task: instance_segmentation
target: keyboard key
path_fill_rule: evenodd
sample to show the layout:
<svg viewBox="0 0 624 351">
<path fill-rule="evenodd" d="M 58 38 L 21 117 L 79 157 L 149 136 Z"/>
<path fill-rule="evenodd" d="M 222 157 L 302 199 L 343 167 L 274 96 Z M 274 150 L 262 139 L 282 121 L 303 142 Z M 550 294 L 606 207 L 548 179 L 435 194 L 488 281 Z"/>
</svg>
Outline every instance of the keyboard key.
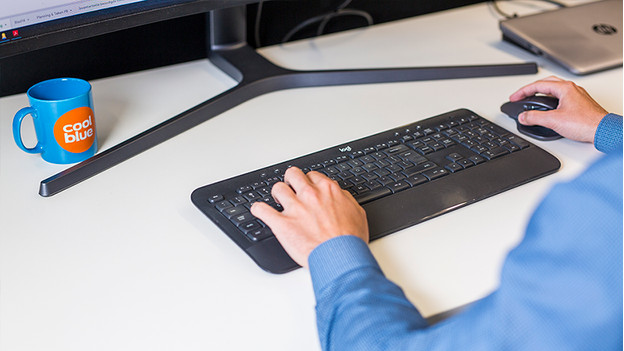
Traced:
<svg viewBox="0 0 624 351">
<path fill-rule="evenodd" d="M 218 209 L 216 210 L 222 211 L 227 208 L 229 208 L 233 206 L 229 201 L 221 201 L 217 203 L 216 202 L 215 207 Z"/>
<path fill-rule="evenodd" d="M 397 173 L 403 170 L 404 168 L 397 164 L 392 164 L 385 168 L 391 173 Z"/>
<path fill-rule="evenodd" d="M 358 159 L 361 161 L 365 164 L 371 163 L 376 161 L 377 160 L 373 157 L 368 155 L 360 158 Z"/>
<path fill-rule="evenodd" d="M 458 171 L 463 170 L 463 167 L 458 163 L 451 163 L 447 165 L 446 164 L 445 168 L 454 173 Z"/>
<path fill-rule="evenodd" d="M 218 194 L 217 195 L 213 195 L 208 198 L 208 200 L 210 203 L 214 203 L 222 201 L 225 198 L 222 195 Z"/>
<path fill-rule="evenodd" d="M 482 163 L 486 161 L 483 157 L 476 155 L 472 156 L 471 155 L 468 159 L 472 161 L 473 163 L 478 164 Z"/>
<path fill-rule="evenodd" d="M 373 190 L 382 186 L 380 183 L 374 180 L 372 180 L 365 183 L 363 184 L 367 187 L 372 190 Z"/>
<path fill-rule="evenodd" d="M 366 185 L 363 184 L 359 184 L 361 185 L 357 185 L 351 188 L 353 190 L 358 194 L 362 194 L 366 193 L 370 191 L 370 187 L 369 189 Z"/>
<path fill-rule="evenodd" d="M 243 206 L 238 206 L 236 207 L 227 207 L 222 210 L 222 214 L 228 218 L 229 219 L 230 219 L 241 214 L 248 212 L 246 208 Z"/>
<path fill-rule="evenodd" d="M 388 145 L 385 143 L 379 143 L 381 144 L 377 144 L 374 146 L 377 151 L 378 151 L 388 148 Z"/>
<path fill-rule="evenodd" d="M 356 167 L 350 170 L 351 174 L 352 173 L 356 176 L 369 172 L 364 168 L 362 167 Z"/>
<path fill-rule="evenodd" d="M 246 222 L 239 225 L 239 229 L 240 229 L 245 233 L 252 232 L 250 231 L 257 230 L 263 228 L 261 224 L 257 221 L 255 220 L 251 220 L 253 221 Z"/>
<path fill-rule="evenodd" d="M 401 173 L 396 173 L 398 174 L 393 174 L 389 175 L 389 178 L 393 179 L 396 183 L 397 182 L 404 180 L 406 177 L 405 175 Z"/>
<path fill-rule="evenodd" d="M 232 217 L 230 219 L 233 223 L 239 227 L 240 227 L 245 223 L 246 223 L 255 219 L 255 217 L 249 212 L 245 208 L 245 212 L 242 213 Z"/>
<path fill-rule="evenodd" d="M 456 162 L 464 168 L 467 168 L 475 165 L 475 163 L 469 159 L 461 159 L 463 160 L 458 160 L 460 161 Z"/>
<path fill-rule="evenodd" d="M 268 238 L 272 236 L 272 233 L 268 227 L 260 227 L 262 228 L 251 229 L 253 230 L 248 230 L 245 234 L 250 240 L 255 242 L 258 241 Z"/>
<path fill-rule="evenodd" d="M 405 181 L 406 181 L 413 187 L 420 184 L 424 183 L 428 181 L 428 178 L 422 175 L 418 174 L 416 174 L 405 179 Z"/>
<path fill-rule="evenodd" d="M 271 177 L 269 178 L 268 178 L 263 182 L 267 185 L 271 186 L 276 183 L 281 181 L 281 179 L 277 177 Z"/>
<path fill-rule="evenodd" d="M 425 170 L 437 167 L 436 163 L 430 162 L 426 162 L 406 169 L 402 172 L 408 177 L 411 176 L 417 173 L 419 173 Z"/>
<path fill-rule="evenodd" d="M 336 157 L 335 158 L 336 162 L 340 163 L 343 162 L 350 160 L 351 159 L 347 156 L 345 155 L 341 155 Z"/>
<path fill-rule="evenodd" d="M 354 185 L 359 185 L 364 183 L 367 181 L 363 178 L 359 177 L 353 177 L 348 180 Z"/>
<path fill-rule="evenodd" d="M 363 178 L 368 181 L 372 181 L 377 179 L 380 177 L 376 174 L 371 172 L 372 173 L 367 173 L 362 175 L 362 179 Z"/>
<path fill-rule="evenodd" d="M 251 186 L 247 185 L 243 186 L 242 186 L 237 189 L 236 190 L 237 193 L 241 194 L 243 193 L 251 190 Z"/>
<path fill-rule="evenodd" d="M 265 184 L 262 182 L 255 182 L 251 184 L 251 186 L 254 190 L 264 187 Z"/>
<path fill-rule="evenodd" d="M 438 141 L 443 145 L 448 148 L 449 147 L 455 144 L 455 142 L 450 139 L 446 138 Z"/>
<path fill-rule="evenodd" d="M 366 170 L 366 171 L 370 173 L 371 172 L 379 168 L 373 163 L 367 163 L 369 164 L 365 164 L 362 168 Z"/>
<path fill-rule="evenodd" d="M 503 148 L 499 147 L 497 147 L 484 152 L 481 155 L 486 158 L 491 160 L 492 159 L 499 157 L 505 154 L 509 153 L 509 151 Z"/>
<path fill-rule="evenodd" d="M 427 159 L 421 155 L 415 152 L 410 150 L 397 155 L 401 158 L 406 161 L 409 161 L 415 164 L 417 164 L 428 161 L 427 160 Z"/>
<path fill-rule="evenodd" d="M 399 182 L 398 182 L 388 185 L 388 188 L 394 193 L 404 190 L 410 187 L 410 184 L 406 182 L 401 181 Z"/>
<path fill-rule="evenodd" d="M 403 144 L 400 144 L 389 148 L 386 150 L 384 151 L 389 155 L 391 155 L 407 151 L 409 151 L 409 148 Z"/>
<path fill-rule="evenodd" d="M 384 176 L 383 176 L 375 180 L 381 184 L 381 185 L 386 186 L 390 184 L 394 183 L 394 180 L 388 177 Z"/>
<path fill-rule="evenodd" d="M 446 156 L 447 161 L 448 160 L 454 162 L 458 160 L 463 158 L 463 156 L 457 153 L 452 153 Z"/>
<path fill-rule="evenodd" d="M 424 147 L 417 148 L 416 151 L 417 151 L 424 155 L 434 152 L 434 151 L 431 147 L 427 146 L 422 146 Z"/>
<path fill-rule="evenodd" d="M 510 135 L 506 137 L 507 140 L 516 145 L 522 149 L 523 149 L 529 146 L 529 143 L 522 139 L 514 135 Z"/>
<path fill-rule="evenodd" d="M 340 171 L 342 172 L 347 171 L 352 168 L 349 164 L 345 163 L 341 163 L 337 165 L 336 164 L 335 168 Z"/>
<path fill-rule="evenodd" d="M 499 136 L 504 136 L 509 134 L 509 132 L 505 130 L 505 129 L 493 124 L 489 124 L 484 127 L 490 130 L 495 134 Z"/>
<path fill-rule="evenodd" d="M 242 196 L 237 196 L 231 199 L 230 198 L 230 202 L 232 202 L 232 204 L 236 206 L 239 205 L 246 203 L 248 201 Z"/>
<path fill-rule="evenodd" d="M 248 192 L 244 194 L 243 195 L 243 196 L 247 201 L 252 202 L 255 200 L 259 199 L 261 197 L 257 192 L 251 191 L 252 192 Z"/>
<path fill-rule="evenodd" d="M 271 188 L 269 187 L 263 187 L 257 190 L 257 192 L 262 196 L 266 196 L 270 195 L 271 191 Z"/>
<path fill-rule="evenodd" d="M 433 180 L 449 174 L 449 171 L 445 169 L 441 168 L 435 168 L 423 172 L 422 174 L 428 178 L 429 180 Z"/>
<path fill-rule="evenodd" d="M 480 154 L 485 152 L 489 150 L 488 148 L 482 145 L 476 145 L 470 149 Z"/>
</svg>

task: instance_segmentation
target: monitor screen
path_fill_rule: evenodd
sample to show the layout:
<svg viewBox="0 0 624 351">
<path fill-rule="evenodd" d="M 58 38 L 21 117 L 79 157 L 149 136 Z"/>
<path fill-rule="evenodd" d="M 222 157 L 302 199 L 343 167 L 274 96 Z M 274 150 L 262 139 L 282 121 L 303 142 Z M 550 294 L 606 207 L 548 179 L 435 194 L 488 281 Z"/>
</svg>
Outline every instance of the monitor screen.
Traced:
<svg viewBox="0 0 624 351">
<path fill-rule="evenodd" d="M 41 31 L 42 27 L 31 27 L 31 26 L 65 18 L 93 12 L 105 10 L 121 6 L 146 1 L 144 0 L 88 0 L 80 1 L 54 0 L 35 1 L 35 0 L 10 1 L 3 5 L 3 12 L 0 18 L 0 43 L 37 35 L 37 31 Z"/>
</svg>

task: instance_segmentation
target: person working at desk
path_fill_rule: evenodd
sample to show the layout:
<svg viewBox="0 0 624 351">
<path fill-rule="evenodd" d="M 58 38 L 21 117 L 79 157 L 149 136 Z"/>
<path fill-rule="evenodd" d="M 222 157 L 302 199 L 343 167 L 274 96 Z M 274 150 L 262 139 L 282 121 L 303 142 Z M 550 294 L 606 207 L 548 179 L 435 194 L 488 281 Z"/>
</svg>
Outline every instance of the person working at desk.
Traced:
<svg viewBox="0 0 624 351">
<path fill-rule="evenodd" d="M 251 212 L 269 226 L 291 257 L 302 266 L 309 266 L 316 298 L 318 332 L 323 350 L 622 350 L 622 214 L 622 117 L 608 113 L 582 89 L 571 82 L 550 77 L 525 86 L 510 96 L 512 102 L 539 93 L 554 95 L 560 102 L 557 110 L 525 112 L 520 118 L 521 123 L 543 125 L 570 139 L 594 143 L 597 149 L 607 153 L 574 180 L 554 187 L 535 212 L 528 225 L 523 241 L 509 253 L 502 268 L 500 285 L 496 291 L 472 304 L 460 313 L 431 327 L 397 286 L 386 279 L 367 246 L 368 231 L 365 213 L 349 193 L 342 191 L 336 183 L 317 172 L 304 173 L 295 167 L 286 171 L 284 183 L 277 183 L 272 190 L 272 196 L 284 206 L 281 213 L 262 203 L 253 204 Z"/>
</svg>

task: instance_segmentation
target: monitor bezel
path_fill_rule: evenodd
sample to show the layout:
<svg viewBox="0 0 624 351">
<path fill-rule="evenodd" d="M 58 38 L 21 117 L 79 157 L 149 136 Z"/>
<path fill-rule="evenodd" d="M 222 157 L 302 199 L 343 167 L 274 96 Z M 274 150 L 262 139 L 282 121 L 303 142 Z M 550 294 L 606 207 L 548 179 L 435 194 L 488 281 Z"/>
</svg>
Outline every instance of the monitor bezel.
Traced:
<svg viewBox="0 0 624 351">
<path fill-rule="evenodd" d="M 139 26 L 154 23 L 168 19 L 177 18 L 229 7 L 254 3 L 254 0 L 162 0 L 157 2 L 145 1 L 101 10 L 59 19 L 34 25 L 15 28 L 25 33 L 31 32 L 25 37 L 0 44 L 0 59 L 62 44 L 89 38 Z"/>
</svg>

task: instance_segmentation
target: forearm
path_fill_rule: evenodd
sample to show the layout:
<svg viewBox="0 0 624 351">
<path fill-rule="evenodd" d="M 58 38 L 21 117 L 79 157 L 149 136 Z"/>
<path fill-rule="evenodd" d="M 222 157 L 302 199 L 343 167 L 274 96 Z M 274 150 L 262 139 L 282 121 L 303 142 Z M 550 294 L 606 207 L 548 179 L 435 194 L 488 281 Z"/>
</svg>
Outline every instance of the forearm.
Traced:
<svg viewBox="0 0 624 351">
<path fill-rule="evenodd" d="M 310 269 L 317 301 L 317 321 L 320 340 L 323 350 L 371 350 L 392 349 L 388 344 L 398 341 L 397 334 L 405 334 L 408 330 L 426 327 L 426 322 L 405 297 L 400 288 L 387 280 L 364 242 L 355 236 L 335 238 L 325 243 L 313 251 L 309 259 Z"/>
<path fill-rule="evenodd" d="M 594 142 L 596 149 L 605 153 L 622 152 L 623 142 L 622 140 L 623 136 L 623 127 L 622 116 L 610 113 L 605 116 L 601 121 L 596 131 Z"/>
<path fill-rule="evenodd" d="M 500 329 L 495 329 L 497 317 L 488 312 L 495 299 L 494 294 L 478 303 L 461 315 L 430 328 L 417 310 L 407 299 L 399 287 L 387 280 L 364 242 L 354 237 L 339 237 L 325 243 L 317 248 L 310 256 L 309 262 L 317 303 L 317 319 L 319 335 L 323 350 L 455 350 L 470 345 L 486 350 L 500 350 L 500 338 L 492 336 Z M 475 331 L 480 330 L 490 330 L 492 337 L 480 339 L 475 338 Z"/>
</svg>

